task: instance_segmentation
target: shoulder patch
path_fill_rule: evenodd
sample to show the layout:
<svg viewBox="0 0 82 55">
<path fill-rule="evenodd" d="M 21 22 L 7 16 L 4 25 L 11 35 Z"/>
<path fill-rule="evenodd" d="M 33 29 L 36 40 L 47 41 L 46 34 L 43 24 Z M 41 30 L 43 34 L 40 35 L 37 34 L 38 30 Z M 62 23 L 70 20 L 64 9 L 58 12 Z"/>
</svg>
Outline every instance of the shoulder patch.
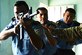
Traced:
<svg viewBox="0 0 82 55">
<path fill-rule="evenodd" d="M 34 21 L 33 20 L 32 25 L 40 25 L 40 22 L 36 21 Z"/>
</svg>

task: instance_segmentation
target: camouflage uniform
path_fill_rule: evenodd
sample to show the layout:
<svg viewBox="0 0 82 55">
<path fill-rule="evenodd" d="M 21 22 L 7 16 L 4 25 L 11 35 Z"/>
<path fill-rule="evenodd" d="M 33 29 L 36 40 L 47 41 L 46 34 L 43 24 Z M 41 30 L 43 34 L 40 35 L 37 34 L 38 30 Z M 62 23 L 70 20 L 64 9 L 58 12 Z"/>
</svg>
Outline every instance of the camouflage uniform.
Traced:
<svg viewBox="0 0 82 55">
<path fill-rule="evenodd" d="M 59 37 L 61 39 L 69 41 L 74 41 L 78 39 L 82 39 L 82 24 L 80 24 L 80 26 L 73 27 L 61 29 L 62 28 L 55 28 L 52 30 L 52 34 Z M 63 33 L 63 34 L 62 35 L 62 33 Z"/>
<path fill-rule="evenodd" d="M 75 53 L 72 51 L 73 46 L 75 44 L 75 39 L 72 36 L 70 36 L 70 34 L 73 35 L 74 33 L 71 32 L 69 33 L 68 31 L 65 35 L 64 32 L 59 32 L 60 34 L 59 36 L 57 35 L 58 38 L 58 43 L 57 43 L 57 51 L 56 51 L 56 55 L 69 55 L 70 52 L 70 55 L 75 55 Z M 56 24 L 57 25 L 56 28 L 58 28 L 58 29 L 64 29 L 64 28 L 74 27 L 74 26 L 79 26 L 80 24 L 77 21 L 72 21 L 71 23 L 65 23 L 63 19 L 60 19 L 59 21 L 58 20 Z M 63 34 L 63 36 L 61 36 Z M 60 37 L 59 37 L 60 36 Z M 71 37 L 71 38 L 70 37 Z M 65 38 L 65 39 L 64 39 Z"/>
<path fill-rule="evenodd" d="M 56 45 L 52 46 L 52 44 L 51 46 L 49 42 L 50 38 L 52 41 L 54 37 L 52 35 L 51 37 L 49 33 L 48 36 L 47 34 L 45 38 L 42 38 L 44 42 L 45 46 L 44 44 L 43 53 L 42 55 L 53 55 L 55 53 L 56 49 Z M 51 27 L 56 27 L 55 23 L 51 21 L 48 21 L 44 24 Z M 44 29 L 45 34 L 46 34 L 46 30 Z M 54 39 L 55 41 L 56 43 L 56 39 Z M 54 41 L 53 40 L 53 42 L 54 42 Z"/>
</svg>

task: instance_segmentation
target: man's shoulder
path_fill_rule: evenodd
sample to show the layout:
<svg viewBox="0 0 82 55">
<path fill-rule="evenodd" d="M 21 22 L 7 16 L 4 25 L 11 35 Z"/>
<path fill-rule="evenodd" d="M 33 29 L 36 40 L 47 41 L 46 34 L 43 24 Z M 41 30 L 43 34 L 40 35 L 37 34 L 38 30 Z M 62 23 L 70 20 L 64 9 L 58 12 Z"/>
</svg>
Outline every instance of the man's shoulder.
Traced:
<svg viewBox="0 0 82 55">
<path fill-rule="evenodd" d="M 59 20 L 55 22 L 57 23 L 55 24 L 59 25 L 64 24 L 64 21 L 63 20 Z"/>
<path fill-rule="evenodd" d="M 51 25 L 52 26 L 56 26 L 56 23 L 52 21 L 48 21 L 47 25 L 48 23 L 49 27 Z"/>
<path fill-rule="evenodd" d="M 41 22 L 35 21 L 32 22 L 32 27 L 36 29 L 37 28 L 41 28 L 43 26 L 39 23 Z"/>
<path fill-rule="evenodd" d="M 75 23 L 80 23 L 77 21 L 72 21 Z"/>
<path fill-rule="evenodd" d="M 81 24 L 77 21 L 73 21 L 74 24 L 79 25 Z"/>
<path fill-rule="evenodd" d="M 50 22 L 49 23 L 54 24 L 56 23 L 52 21 L 48 21 Z"/>
<path fill-rule="evenodd" d="M 32 25 L 41 25 L 40 22 L 36 21 L 34 21 L 33 20 Z"/>
</svg>

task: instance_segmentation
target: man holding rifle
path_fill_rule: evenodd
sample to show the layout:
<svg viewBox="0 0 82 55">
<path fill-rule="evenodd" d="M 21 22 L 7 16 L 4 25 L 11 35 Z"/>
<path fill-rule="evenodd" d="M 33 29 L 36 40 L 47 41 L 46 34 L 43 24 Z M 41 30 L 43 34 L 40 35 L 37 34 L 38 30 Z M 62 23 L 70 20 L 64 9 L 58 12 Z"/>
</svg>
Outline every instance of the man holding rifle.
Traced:
<svg viewBox="0 0 82 55">
<path fill-rule="evenodd" d="M 25 1 L 17 1 L 14 5 L 14 16 L 15 16 L 9 24 L 9 26 L 8 24 L 6 28 L 5 26 L 5 28 L 0 34 L 0 40 L 5 40 L 10 37 L 12 37 L 12 45 L 13 55 L 40 55 L 39 52 L 39 50 L 43 48 L 43 41 L 41 39 L 42 34 L 44 37 L 40 23 L 36 21 L 31 20 L 33 19 L 29 19 L 27 18 L 26 20 L 26 17 L 20 17 L 19 19 L 19 13 L 23 12 L 23 14 L 24 14 L 28 13 L 29 9 L 29 8 Z M 20 30 L 19 26 L 22 25 L 22 33 L 22 37 L 20 37 L 21 35 L 19 35 Z"/>
</svg>

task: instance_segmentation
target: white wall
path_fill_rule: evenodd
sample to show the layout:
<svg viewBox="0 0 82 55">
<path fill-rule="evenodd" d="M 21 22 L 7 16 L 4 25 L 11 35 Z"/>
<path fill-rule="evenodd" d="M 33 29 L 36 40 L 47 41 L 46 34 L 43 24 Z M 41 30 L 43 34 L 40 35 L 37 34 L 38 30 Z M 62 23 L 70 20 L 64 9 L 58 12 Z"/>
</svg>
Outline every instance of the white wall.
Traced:
<svg viewBox="0 0 82 55">
<path fill-rule="evenodd" d="M 0 31 L 3 30 L 3 29 L 10 21 L 13 16 L 13 7 L 15 0 L 0 0 Z M 0 45 L 0 55 L 12 55 L 11 42 L 11 40 L 13 39 L 9 38 L 6 40 L 1 42 Z"/>
<path fill-rule="evenodd" d="M 64 5 L 71 4 L 75 4 L 75 9 L 77 13 L 76 16 L 77 21 L 82 23 L 82 11 L 81 13 L 82 9 L 82 0 L 49 0 L 49 6 L 60 5 Z"/>
</svg>

